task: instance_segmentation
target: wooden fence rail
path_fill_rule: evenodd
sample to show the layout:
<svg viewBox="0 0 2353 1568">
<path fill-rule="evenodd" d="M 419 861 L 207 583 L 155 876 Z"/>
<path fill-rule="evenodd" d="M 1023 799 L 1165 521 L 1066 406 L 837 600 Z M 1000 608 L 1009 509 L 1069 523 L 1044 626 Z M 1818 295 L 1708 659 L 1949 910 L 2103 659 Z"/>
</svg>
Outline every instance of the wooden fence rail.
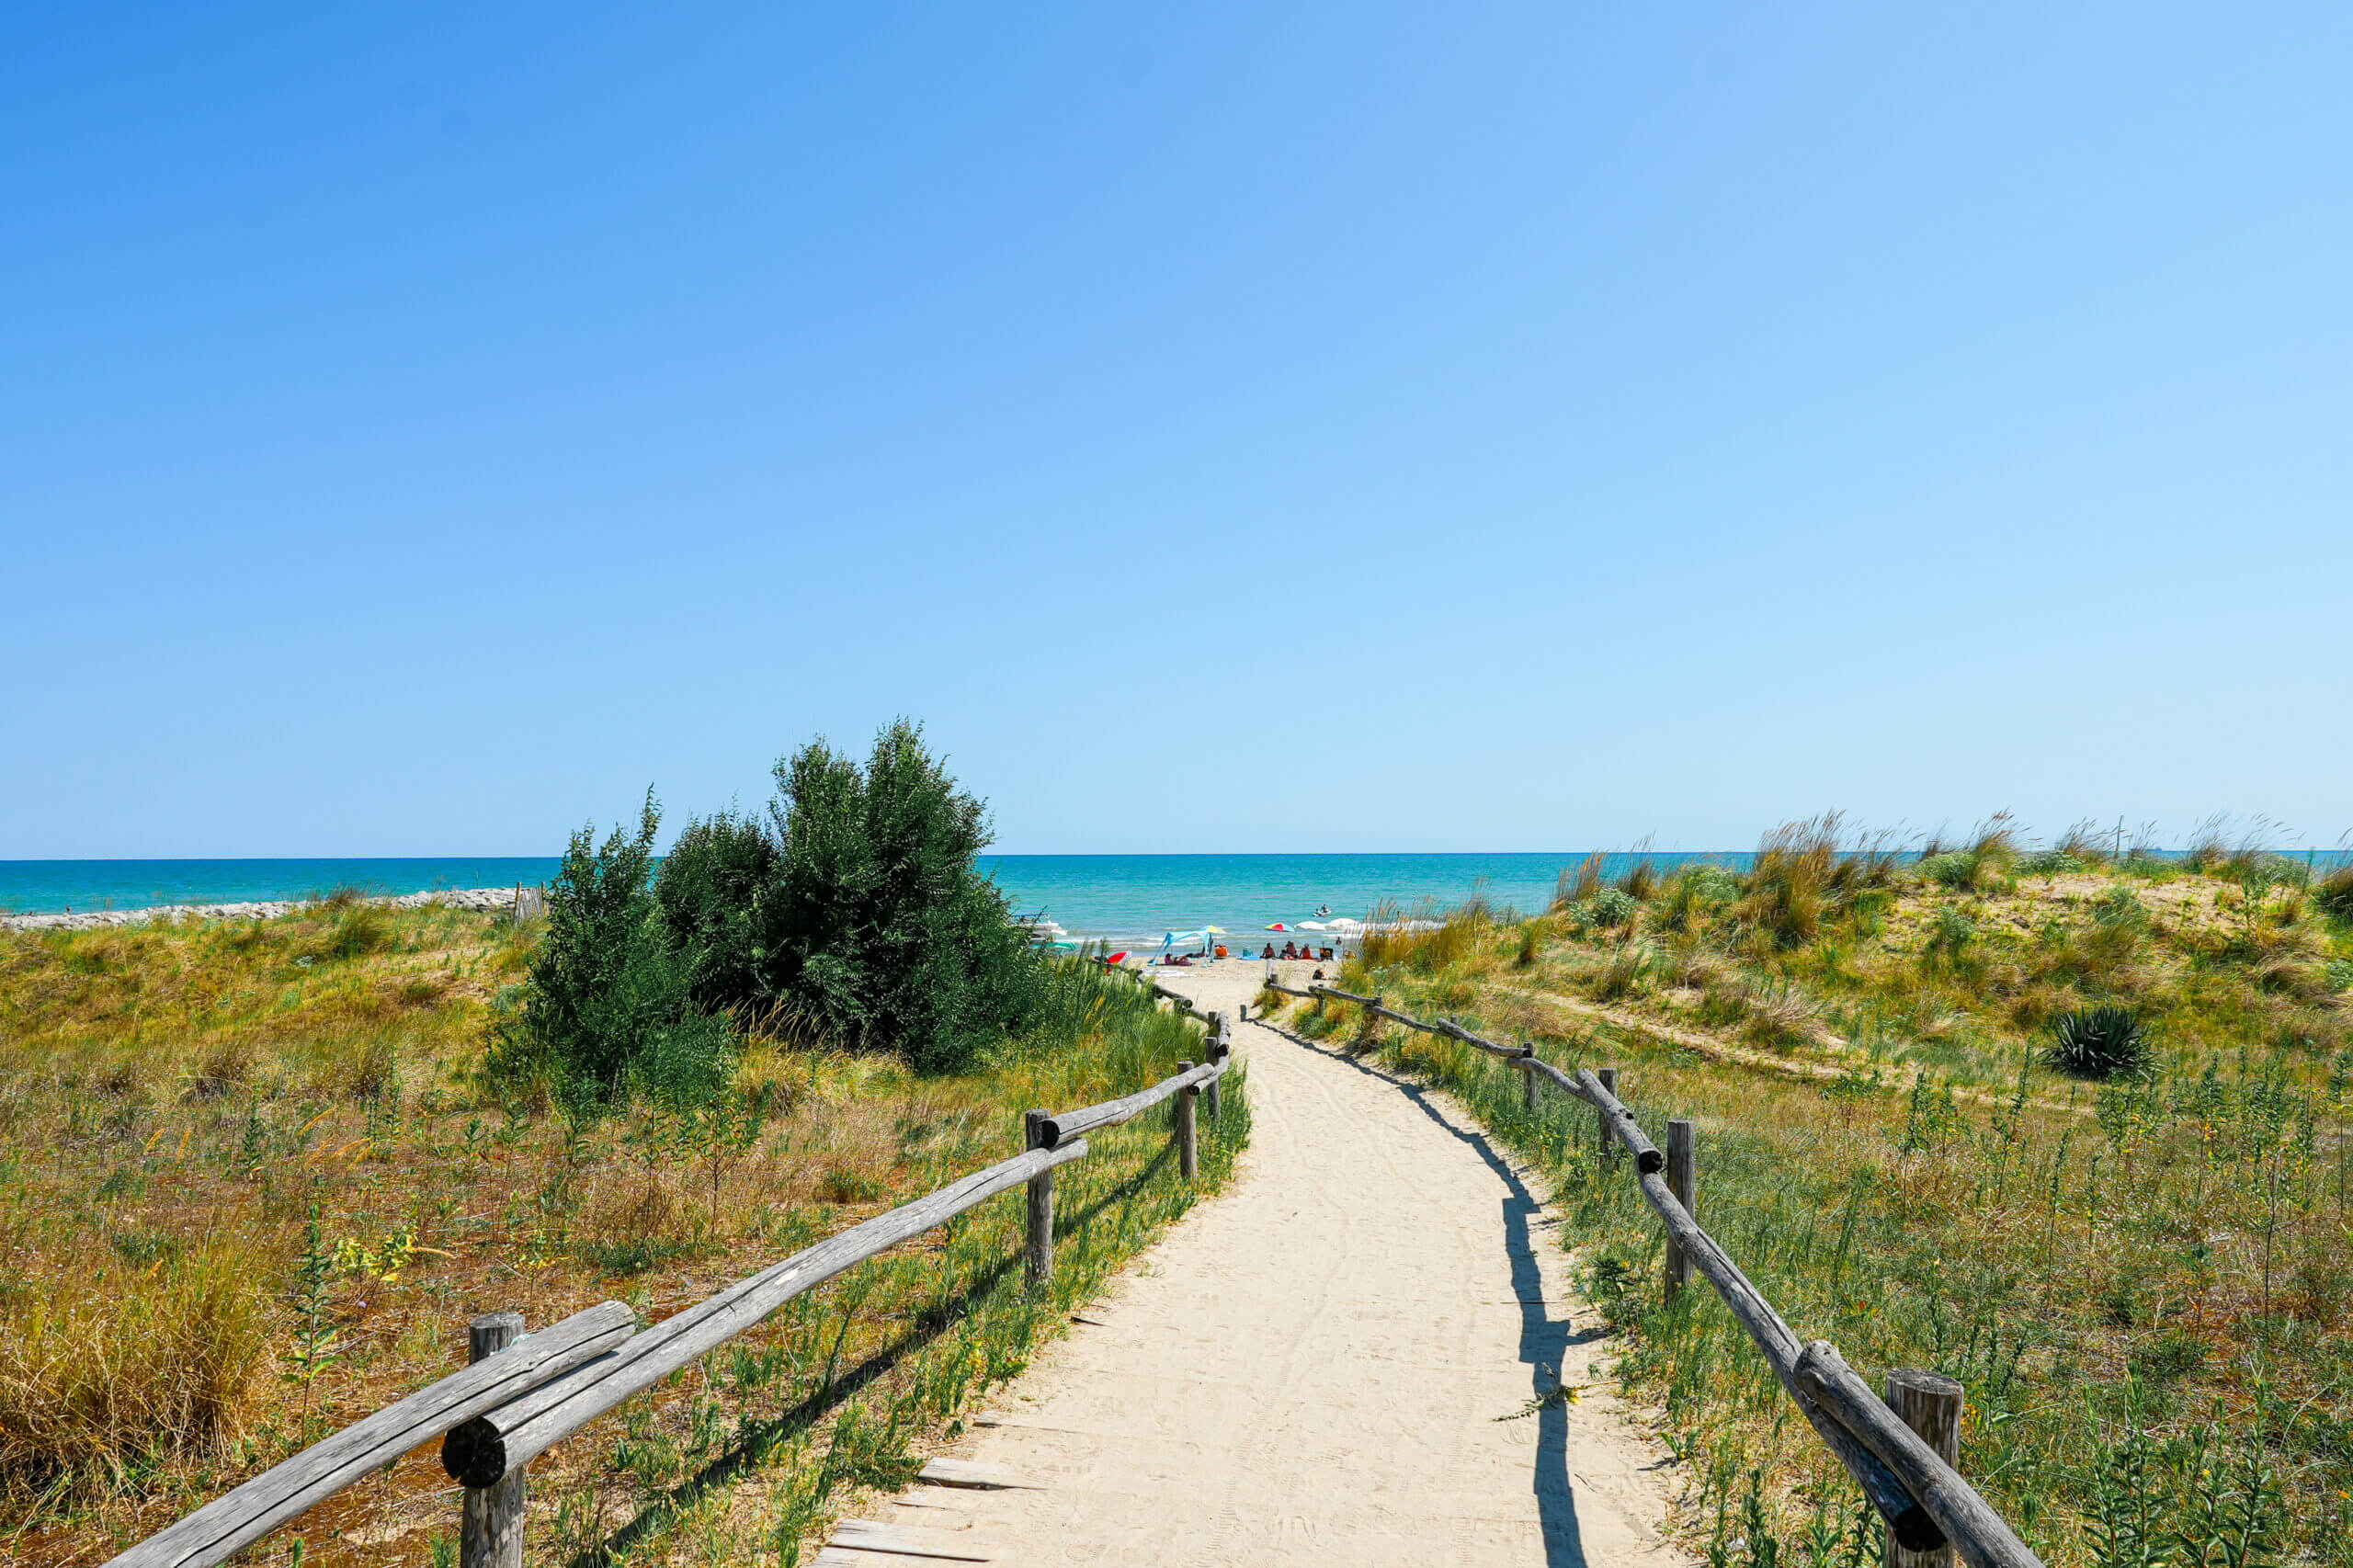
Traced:
<svg viewBox="0 0 2353 1568">
<path fill-rule="evenodd" d="M 1954 1467 L 1951 1440 L 1960 1426 L 1957 1386 L 1935 1407 L 1935 1433 L 1922 1433 L 1877 1395 L 1826 1341 L 1803 1344 L 1724 1249 L 1698 1223 L 1688 1201 L 1696 1187 L 1696 1153 L 1689 1122 L 1671 1123 L 1668 1153 L 1658 1151 L 1618 1096 L 1616 1069 L 1579 1069 L 1574 1075 L 1536 1058 L 1530 1045 L 1506 1046 L 1480 1037 L 1450 1019 L 1427 1021 L 1392 1010 L 1381 996 L 1360 995 L 1321 983 L 1297 990 L 1267 979 L 1267 989 L 1322 1005 L 1326 999 L 1344 1001 L 1411 1029 L 1454 1040 L 1518 1063 L 1523 1074 L 1524 1105 L 1534 1107 L 1537 1083 L 1546 1082 L 1594 1107 L 1600 1125 L 1599 1157 L 1606 1172 L 1615 1147 L 1631 1153 L 1639 1190 L 1668 1233 L 1663 1287 L 1671 1296 L 1695 1269 L 1705 1277 L 1761 1351 L 1787 1393 L 1888 1524 L 1890 1561 L 1904 1567 L 1949 1561 L 1948 1546 L 1974 1568 L 2042 1568 L 2039 1559 Z M 1901 1370 L 1891 1375 L 1891 1388 L 1948 1381 Z M 1923 1401 L 1906 1400 L 1914 1409 L 1932 1408 Z"/>
<path fill-rule="evenodd" d="M 1172 1097 L 1178 1101 L 1172 1133 L 1183 1180 L 1198 1174 L 1193 1099 L 1206 1091 L 1216 1118 L 1221 1081 L 1230 1065 L 1230 1025 L 1222 1014 L 1196 1015 L 1209 1026 L 1204 1063 L 1179 1062 L 1177 1073 L 1137 1095 L 1056 1114 L 1032 1110 L 1024 1119 L 1025 1151 L 826 1239 L 652 1326 L 641 1327 L 629 1306 L 610 1301 L 520 1337 L 517 1314 L 487 1314 L 469 1328 L 475 1358 L 469 1366 L 330 1436 L 112 1558 L 104 1568 L 211 1568 L 320 1502 L 438 1437 L 445 1471 L 465 1488 L 460 1541 L 461 1568 L 520 1568 L 522 1477 L 529 1461 L 598 1417 L 756 1324 L 801 1293 L 1016 1187 L 1029 1190 L 1026 1259 L 1033 1286 L 1051 1278 L 1052 1171 L 1090 1153 L 1085 1131 L 1122 1123 Z"/>
</svg>

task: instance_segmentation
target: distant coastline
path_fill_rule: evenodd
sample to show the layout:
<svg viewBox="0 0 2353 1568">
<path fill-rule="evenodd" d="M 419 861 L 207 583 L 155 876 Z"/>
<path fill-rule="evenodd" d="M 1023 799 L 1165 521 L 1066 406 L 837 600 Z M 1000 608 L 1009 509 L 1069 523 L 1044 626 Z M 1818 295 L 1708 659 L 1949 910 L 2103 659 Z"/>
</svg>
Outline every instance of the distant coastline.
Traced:
<svg viewBox="0 0 2353 1568">
<path fill-rule="evenodd" d="M 318 902 L 305 899 L 159 905 L 136 909 L 42 913 L 0 915 L 0 929 L 15 931 L 45 930 L 87 930 L 159 921 L 177 922 L 193 919 L 267 919 L 289 915 Z M 537 892 L 537 886 L 522 890 L 513 887 L 440 890 L 369 899 L 364 902 L 393 908 L 415 908 L 432 904 L 476 912 L 501 913 L 516 910 L 520 900 Z"/>
</svg>

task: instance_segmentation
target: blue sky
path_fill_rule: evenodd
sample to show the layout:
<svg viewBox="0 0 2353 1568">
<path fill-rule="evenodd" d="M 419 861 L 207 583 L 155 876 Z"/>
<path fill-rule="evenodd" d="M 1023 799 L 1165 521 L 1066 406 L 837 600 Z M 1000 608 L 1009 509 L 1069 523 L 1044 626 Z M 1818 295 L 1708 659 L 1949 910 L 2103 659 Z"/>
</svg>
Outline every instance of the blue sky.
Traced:
<svg viewBox="0 0 2353 1568">
<path fill-rule="evenodd" d="M 2010 807 L 2033 824 L 2265 813 L 2324 848 L 2352 826 L 2353 11 L 2341 6 L 1097 7 L 13 7 L 0 29 L 0 552 L 10 635 L 0 694 L 0 858 L 553 852 L 577 823 L 620 818 L 651 781 L 675 814 L 766 798 L 768 764 L 817 733 L 860 748 L 895 713 L 920 718 L 1017 852 L 1486 849 L 1746 846 L 1768 823 L 1828 807 L 1922 828 Z"/>
</svg>

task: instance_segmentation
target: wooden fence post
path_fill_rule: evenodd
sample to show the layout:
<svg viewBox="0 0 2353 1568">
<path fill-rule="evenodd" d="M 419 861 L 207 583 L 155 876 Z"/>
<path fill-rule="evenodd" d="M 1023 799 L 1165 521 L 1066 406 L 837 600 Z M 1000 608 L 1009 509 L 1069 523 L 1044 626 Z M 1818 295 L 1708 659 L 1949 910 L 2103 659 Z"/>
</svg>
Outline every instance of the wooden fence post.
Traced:
<svg viewBox="0 0 2353 1568">
<path fill-rule="evenodd" d="M 1196 1104 L 1199 1088 L 1198 1085 L 1188 1085 L 1176 1098 L 1175 1109 L 1176 1133 L 1179 1154 L 1181 1175 L 1188 1181 L 1194 1180 L 1198 1172 L 1198 1152 Z M 1195 1064 L 1188 1060 L 1177 1062 L 1178 1074 L 1190 1071 Z"/>
<path fill-rule="evenodd" d="M 1029 1178 L 1027 1184 L 1027 1226 L 1025 1253 L 1027 1279 L 1033 1290 L 1051 1286 L 1053 1265 L 1054 1171 L 1050 1168 Z M 1024 1114 L 1025 1148 L 1034 1150 L 1044 1146 L 1044 1125 L 1050 1119 L 1050 1111 L 1031 1108 Z"/>
<path fill-rule="evenodd" d="M 1605 1176 L 1610 1173 L 1614 1165 L 1614 1142 L 1608 1116 L 1596 1107 L 1597 1127 L 1597 1168 L 1599 1174 Z M 1595 1075 L 1614 1098 L 1618 1093 L 1619 1070 L 1613 1066 L 1597 1069 Z"/>
<path fill-rule="evenodd" d="M 1519 1070 L 1522 1080 L 1522 1096 L 1523 1110 L 1531 1114 L 1536 1110 L 1538 1102 L 1538 1077 L 1530 1063 L 1535 1049 L 1523 1040 L 1520 1050 Z"/>
<path fill-rule="evenodd" d="M 1229 1052 L 1229 1027 L 1224 1013 L 1211 1014 L 1212 1028 L 1208 1042 L 1209 1061 L 1213 1064 L 1221 1063 Z M 1213 1122 L 1220 1120 L 1222 1110 L 1222 1074 L 1219 1078 L 1211 1080 L 1206 1087 L 1206 1108 L 1209 1119 Z"/>
<path fill-rule="evenodd" d="M 1963 1409 L 1963 1387 L 1958 1381 L 1934 1373 L 1916 1369 L 1893 1369 L 1887 1376 L 1885 1400 L 1894 1415 L 1927 1442 L 1947 1463 L 1957 1471 Z M 1902 1548 L 1891 1531 L 1886 1545 L 1885 1568 L 1951 1568 L 1955 1555 L 1949 1543 L 1923 1552 Z"/>
<path fill-rule="evenodd" d="M 1696 1153 L 1694 1123 L 1688 1119 L 1671 1119 L 1668 1123 L 1665 1177 L 1669 1189 L 1687 1212 L 1696 1217 Z M 1666 1243 L 1664 1267 L 1664 1300 L 1669 1303 L 1675 1301 L 1689 1279 L 1692 1262 L 1670 1233 Z"/>
<path fill-rule="evenodd" d="M 488 1487 L 463 1489 L 460 1556 L 460 1568 L 521 1568 L 527 1483 L 521 1467 Z M 520 1312 L 505 1312 L 474 1316 L 469 1326 L 469 1362 L 478 1363 L 505 1349 L 523 1335 L 524 1317 Z"/>
</svg>

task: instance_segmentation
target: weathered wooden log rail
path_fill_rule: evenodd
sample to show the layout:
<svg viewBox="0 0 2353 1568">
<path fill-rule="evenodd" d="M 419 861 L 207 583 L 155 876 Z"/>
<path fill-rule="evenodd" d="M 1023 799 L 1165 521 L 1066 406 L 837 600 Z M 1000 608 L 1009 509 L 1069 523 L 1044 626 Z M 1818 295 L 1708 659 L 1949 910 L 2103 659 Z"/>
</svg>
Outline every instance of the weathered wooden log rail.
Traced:
<svg viewBox="0 0 2353 1568">
<path fill-rule="evenodd" d="M 761 1322 L 796 1296 L 1016 1187 L 1028 1190 L 1024 1260 L 1033 1288 L 1051 1280 L 1053 1172 L 1091 1152 L 1082 1133 L 1123 1123 L 1173 1098 L 1172 1135 L 1184 1181 L 1198 1176 L 1196 1098 L 1206 1095 L 1212 1120 L 1220 1115 L 1222 1079 L 1230 1067 L 1232 1028 L 1222 1014 L 1198 1015 L 1208 1026 L 1204 1062 L 1179 1062 L 1176 1074 L 1133 1096 L 1059 1113 L 1032 1109 L 1023 1119 L 1025 1151 L 825 1239 L 654 1324 L 642 1327 L 628 1305 L 609 1301 L 527 1335 L 518 1313 L 486 1313 L 470 1325 L 471 1365 L 338 1431 L 117 1555 L 104 1568 L 212 1568 L 328 1497 L 438 1437 L 445 1471 L 462 1486 L 461 1568 L 520 1568 L 525 1467 L 549 1448 Z"/>
<path fill-rule="evenodd" d="M 1370 1018 L 1387 1019 L 1413 1030 L 1451 1039 L 1518 1065 L 1523 1075 L 1523 1106 L 1535 1108 L 1539 1083 L 1548 1083 L 1596 1108 L 1600 1169 L 1609 1171 L 1619 1147 L 1631 1153 L 1639 1190 L 1668 1232 L 1662 1288 L 1670 1298 L 1682 1289 L 1693 1268 L 1704 1276 L 1761 1351 L 1786 1392 L 1887 1522 L 1890 1568 L 1934 1568 L 1956 1552 L 1974 1568 L 2042 1568 L 2040 1560 L 1955 1468 L 1961 1391 L 1952 1381 L 1913 1370 L 1893 1371 L 1887 1399 L 1879 1398 L 1828 1342 L 1803 1343 L 1694 1216 L 1697 1142 L 1691 1121 L 1671 1120 L 1668 1152 L 1658 1151 L 1618 1096 L 1616 1069 L 1579 1069 L 1574 1075 L 1537 1058 L 1532 1044 L 1507 1046 L 1482 1038 L 1450 1019 L 1423 1020 L 1389 1007 L 1382 996 L 1358 994 L 1321 983 L 1302 990 L 1267 979 L 1266 989 L 1323 1006 L 1326 999 L 1354 1004 Z"/>
</svg>

